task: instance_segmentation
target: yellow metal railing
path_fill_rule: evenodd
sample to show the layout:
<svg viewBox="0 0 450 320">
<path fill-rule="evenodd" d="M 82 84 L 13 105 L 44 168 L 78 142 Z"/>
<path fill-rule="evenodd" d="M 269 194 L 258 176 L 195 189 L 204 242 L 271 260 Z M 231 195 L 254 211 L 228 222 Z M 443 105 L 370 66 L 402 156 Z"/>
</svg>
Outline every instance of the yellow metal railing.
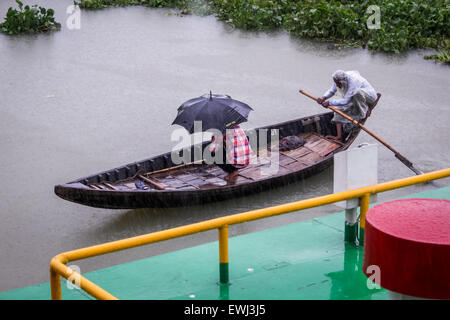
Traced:
<svg viewBox="0 0 450 320">
<path fill-rule="evenodd" d="M 72 261 L 83 259 L 158 242 L 215 229 L 219 229 L 219 249 L 220 283 L 228 283 L 228 226 L 287 213 L 329 204 L 354 198 L 360 198 L 360 227 L 363 235 L 365 224 L 365 217 L 369 207 L 370 195 L 429 181 L 449 177 L 450 173 L 450 168 L 441 170 L 361 188 L 280 205 L 227 216 L 188 225 L 152 233 L 75 250 L 59 254 L 50 261 L 50 271 L 51 293 L 52 299 L 61 300 L 61 276 L 67 279 L 97 299 L 118 299 L 70 268 L 66 264 Z"/>
</svg>

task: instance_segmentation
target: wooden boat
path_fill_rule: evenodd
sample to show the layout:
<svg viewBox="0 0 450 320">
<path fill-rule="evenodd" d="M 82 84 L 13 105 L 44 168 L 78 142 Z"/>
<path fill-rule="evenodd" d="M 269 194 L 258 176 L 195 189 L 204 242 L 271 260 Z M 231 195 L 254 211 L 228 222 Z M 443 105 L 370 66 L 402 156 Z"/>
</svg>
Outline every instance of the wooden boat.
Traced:
<svg viewBox="0 0 450 320">
<path fill-rule="evenodd" d="M 173 163 L 170 152 L 79 179 L 75 181 L 55 186 L 55 193 L 63 199 L 94 207 L 120 209 L 187 206 L 239 197 L 288 184 L 318 173 L 332 164 L 334 154 L 347 149 L 361 132 L 359 126 L 355 126 L 344 138 L 342 143 L 324 138 L 328 135 L 336 135 L 335 125 L 331 123 L 333 112 L 328 112 L 255 129 L 255 133 L 265 130 L 279 129 L 279 139 L 288 136 L 297 135 L 307 141 L 304 145 L 294 150 L 280 151 L 278 157 L 271 157 L 270 152 L 261 152 L 260 145 L 270 146 L 272 142 L 271 135 L 267 134 L 267 144 L 262 144 L 257 134 L 257 147 L 252 147 L 254 157 L 248 167 L 241 169 L 235 181 L 227 182 L 224 178 L 227 174 L 215 164 L 195 163 L 180 165 Z M 202 150 L 209 145 L 209 141 L 191 147 L 190 154 L 194 155 L 194 149 Z M 148 190 L 139 189 L 136 185 L 137 181 L 148 185 Z M 361 123 L 363 125 L 380 98 L 380 93 L 377 100 Z M 268 175 L 266 169 L 276 164 L 277 171 Z"/>
</svg>

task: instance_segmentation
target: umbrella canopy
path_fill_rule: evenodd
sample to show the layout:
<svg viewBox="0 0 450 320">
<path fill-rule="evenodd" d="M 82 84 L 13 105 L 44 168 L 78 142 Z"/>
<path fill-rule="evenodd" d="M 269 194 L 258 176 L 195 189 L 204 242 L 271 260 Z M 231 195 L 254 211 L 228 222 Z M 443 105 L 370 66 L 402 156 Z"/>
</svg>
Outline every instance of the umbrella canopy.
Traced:
<svg viewBox="0 0 450 320">
<path fill-rule="evenodd" d="M 224 133 L 226 129 L 231 128 L 240 123 L 247 121 L 248 115 L 253 109 L 245 103 L 232 99 L 229 95 L 213 94 L 210 92 L 199 97 L 191 99 L 185 102 L 179 107 L 177 116 L 171 125 L 176 124 L 182 126 L 192 134 L 194 131 L 194 121 L 201 121 L 203 131 L 210 129 L 217 129 Z"/>
</svg>

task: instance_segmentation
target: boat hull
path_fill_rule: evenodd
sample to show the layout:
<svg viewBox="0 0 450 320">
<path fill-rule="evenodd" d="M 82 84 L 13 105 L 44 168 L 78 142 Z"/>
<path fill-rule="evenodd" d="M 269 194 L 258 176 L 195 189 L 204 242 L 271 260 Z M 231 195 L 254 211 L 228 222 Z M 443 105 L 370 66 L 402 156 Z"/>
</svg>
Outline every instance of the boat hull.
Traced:
<svg viewBox="0 0 450 320">
<path fill-rule="evenodd" d="M 172 170 L 178 165 L 172 162 L 171 153 L 167 153 L 83 178 L 68 183 L 55 186 L 54 190 L 56 195 L 66 200 L 93 207 L 113 209 L 124 209 L 190 206 L 241 197 L 289 184 L 319 173 L 333 164 L 333 158 L 335 154 L 348 148 L 353 142 L 361 130 L 356 126 L 335 150 L 299 170 L 286 170 L 270 176 L 254 180 L 248 179 L 243 183 L 219 186 L 214 188 L 201 189 L 157 190 L 153 189 L 147 190 L 123 190 L 115 189 L 110 185 L 136 176 L 141 172 L 151 173 L 157 171 Z M 254 129 L 256 133 L 265 130 L 277 129 L 279 133 L 279 139 L 291 135 L 314 134 L 323 138 L 327 135 L 336 135 L 335 125 L 331 123 L 332 111 L 321 114 L 315 115 L 273 125 Z M 196 148 L 201 148 L 202 152 L 210 143 L 205 142 L 191 147 L 190 154 L 193 155 Z M 93 188 L 100 185 L 107 185 L 112 188 Z M 269 144 L 271 138 L 269 133 L 267 140 Z M 257 141 L 258 147 L 261 142 L 259 137 Z M 180 156 L 183 151 L 179 150 Z M 364 123 L 366 119 L 360 122 Z"/>
</svg>

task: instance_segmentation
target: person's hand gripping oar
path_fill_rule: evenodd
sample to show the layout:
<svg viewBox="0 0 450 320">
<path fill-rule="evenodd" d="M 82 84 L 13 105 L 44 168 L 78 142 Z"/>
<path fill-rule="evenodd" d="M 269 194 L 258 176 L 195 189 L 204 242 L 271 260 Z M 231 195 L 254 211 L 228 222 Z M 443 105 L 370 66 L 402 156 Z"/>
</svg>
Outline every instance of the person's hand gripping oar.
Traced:
<svg viewBox="0 0 450 320">
<path fill-rule="evenodd" d="M 353 119 L 344 113 L 338 110 L 332 106 L 328 104 L 327 108 L 331 109 L 331 110 L 352 122 L 354 124 L 359 126 L 360 128 L 368 133 L 377 140 L 394 153 L 395 157 L 398 159 L 410 169 L 417 175 L 423 174 L 423 172 L 414 167 L 412 163 L 388 144 L 365 127 L 357 121 Z M 300 89 L 299 92 L 308 97 L 316 101 L 317 103 L 317 98 Z"/>
</svg>

